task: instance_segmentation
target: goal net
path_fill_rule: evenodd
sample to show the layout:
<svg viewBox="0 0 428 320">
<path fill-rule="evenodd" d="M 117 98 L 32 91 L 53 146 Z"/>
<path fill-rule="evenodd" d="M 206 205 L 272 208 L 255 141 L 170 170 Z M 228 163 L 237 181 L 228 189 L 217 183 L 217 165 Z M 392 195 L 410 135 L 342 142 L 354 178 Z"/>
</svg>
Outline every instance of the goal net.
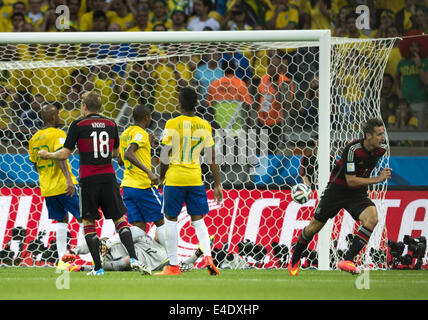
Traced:
<svg viewBox="0 0 428 320">
<path fill-rule="evenodd" d="M 152 146 L 152 171 L 159 173 L 160 150 L 159 138 L 166 122 L 178 114 L 178 93 L 181 87 L 190 86 L 197 90 L 199 99 L 197 114 L 212 124 L 225 199 L 219 206 L 212 198 L 212 178 L 207 165 L 202 160 L 202 171 L 209 199 L 210 212 L 205 218 L 210 235 L 214 236 L 213 253 L 216 262 L 223 268 L 285 268 L 299 233 L 312 217 L 320 192 L 327 184 L 330 167 L 348 142 L 362 137 L 362 124 L 369 118 L 380 117 L 380 92 L 383 73 L 394 39 L 358 40 L 327 37 L 326 46 L 322 47 L 322 32 L 262 32 L 146 33 L 137 36 L 118 33 L 44 35 L 39 38 L 7 38 L 7 34 L 0 39 L 1 150 L 0 155 L 0 263 L 6 265 L 54 265 L 57 259 L 55 239 L 55 222 L 49 219 L 44 199 L 40 194 L 38 175 L 28 157 L 28 140 L 41 126 L 40 107 L 47 103 L 55 105 L 59 110 L 61 128 L 66 132 L 71 122 L 80 117 L 80 100 L 83 92 L 96 89 L 102 96 L 102 114 L 116 120 L 121 132 L 133 123 L 131 110 L 138 104 L 148 105 L 152 110 L 152 121 L 147 130 L 155 136 Z M 303 267 L 333 269 L 346 250 L 357 224 L 347 212 L 341 212 L 326 226 L 324 234 L 316 236 L 304 254 Z M 359 264 L 368 267 L 387 267 L 387 234 L 382 203 L 386 184 L 370 186 L 370 195 L 378 206 L 379 222 L 366 249 L 358 258 Z M 191 256 L 199 246 L 185 206 L 178 219 L 179 237 L 179 256 L 181 260 Z M 310 184 L 314 191 L 311 199 L 303 206 L 292 201 L 289 188 L 300 182 Z M 69 246 L 73 247 L 84 241 L 77 222 L 70 213 Z M 115 233 L 112 221 L 102 219 L 96 224 L 99 237 L 110 237 Z M 73 173 L 78 176 L 79 155 L 75 153 L 69 158 Z M 388 164 L 389 152 L 381 160 L 375 174 Z M 123 169 L 114 161 L 118 182 L 123 178 Z M 90 263 L 90 256 L 80 256 L 78 263 Z M 155 227 L 149 223 L 147 233 L 154 236 Z"/>
</svg>

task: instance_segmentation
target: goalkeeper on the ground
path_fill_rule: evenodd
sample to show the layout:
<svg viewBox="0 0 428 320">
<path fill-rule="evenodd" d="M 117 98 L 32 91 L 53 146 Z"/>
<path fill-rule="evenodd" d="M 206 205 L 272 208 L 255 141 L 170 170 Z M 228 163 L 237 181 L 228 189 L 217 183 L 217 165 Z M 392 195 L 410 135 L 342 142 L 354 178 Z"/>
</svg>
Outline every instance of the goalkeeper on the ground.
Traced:
<svg viewBox="0 0 428 320">
<path fill-rule="evenodd" d="M 130 227 L 136 253 L 138 260 L 147 266 L 152 271 L 162 270 L 164 266 L 168 264 L 168 256 L 164 247 L 139 228 L 135 226 Z M 117 234 L 101 242 L 100 249 L 100 254 L 102 258 L 103 267 L 105 271 L 126 271 L 131 270 L 130 265 L 130 258 L 126 249 L 121 242 L 118 234 Z M 89 250 L 85 242 L 82 245 L 70 250 L 67 256 L 67 261 L 75 260 L 77 255 L 83 255 L 89 253 Z M 73 265 L 69 267 L 69 271 L 82 271 L 91 270 L 92 266 L 82 265 Z"/>
</svg>

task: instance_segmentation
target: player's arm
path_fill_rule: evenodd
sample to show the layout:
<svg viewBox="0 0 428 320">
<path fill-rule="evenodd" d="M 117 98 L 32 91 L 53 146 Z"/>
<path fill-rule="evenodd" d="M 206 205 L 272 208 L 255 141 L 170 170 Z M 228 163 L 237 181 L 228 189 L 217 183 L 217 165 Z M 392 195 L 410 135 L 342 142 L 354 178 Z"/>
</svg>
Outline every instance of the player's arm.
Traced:
<svg viewBox="0 0 428 320">
<path fill-rule="evenodd" d="M 214 197 L 219 205 L 222 202 L 223 198 L 223 192 L 220 179 L 220 173 L 219 166 L 216 162 L 216 158 L 215 149 L 213 145 L 212 147 L 208 148 L 207 152 L 211 153 L 212 158 L 211 159 L 211 163 L 209 164 L 211 172 L 212 172 L 214 181 Z"/>
<path fill-rule="evenodd" d="M 120 154 L 119 154 L 117 158 L 118 165 L 120 166 L 124 166 L 124 163 L 122 158 Z"/>
<path fill-rule="evenodd" d="M 66 179 L 66 183 L 67 189 L 66 194 L 71 197 L 72 196 L 74 195 L 75 191 L 75 187 L 71 177 L 70 172 L 68 166 L 67 160 L 58 160 L 58 164 L 60 168 Z"/>
<path fill-rule="evenodd" d="M 357 188 L 366 187 L 370 185 L 380 183 L 391 177 L 391 168 L 384 168 L 378 176 L 374 177 L 358 177 L 354 174 L 345 174 L 346 181 L 349 187 L 352 188 Z"/>
<path fill-rule="evenodd" d="M 138 145 L 135 143 L 131 143 L 126 150 L 124 154 L 125 158 L 129 161 L 135 166 L 147 174 L 150 180 L 152 185 L 157 185 L 159 182 L 159 178 L 148 168 L 139 160 L 135 153 L 138 149 Z"/>
<path fill-rule="evenodd" d="M 120 154 L 119 152 L 119 148 L 114 148 L 112 152 L 112 156 L 113 158 L 117 158 Z"/>
<path fill-rule="evenodd" d="M 54 152 L 49 152 L 45 150 L 40 150 L 38 153 L 39 157 L 44 160 L 50 159 L 53 160 L 66 160 L 70 157 L 71 153 L 71 150 L 66 147 L 63 147 L 63 148 Z"/>
</svg>

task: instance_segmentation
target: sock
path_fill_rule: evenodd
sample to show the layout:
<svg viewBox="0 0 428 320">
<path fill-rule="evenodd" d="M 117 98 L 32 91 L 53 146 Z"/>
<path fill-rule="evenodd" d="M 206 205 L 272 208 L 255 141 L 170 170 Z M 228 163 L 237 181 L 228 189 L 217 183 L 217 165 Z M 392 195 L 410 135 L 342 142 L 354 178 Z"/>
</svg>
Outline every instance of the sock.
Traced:
<svg viewBox="0 0 428 320">
<path fill-rule="evenodd" d="M 294 249 L 291 262 L 293 267 L 300 259 L 301 255 L 311 241 L 313 237 L 308 237 L 305 233 L 305 229 L 304 227 L 299 237 Z"/>
<path fill-rule="evenodd" d="M 170 265 L 174 265 L 172 266 L 178 265 L 178 241 L 177 222 L 175 221 L 171 221 L 165 218 L 164 220 L 165 222 L 165 234 L 166 250 L 168 254 L 170 263 Z"/>
<path fill-rule="evenodd" d="M 64 255 L 66 253 L 67 247 L 67 239 L 68 223 L 58 222 L 56 224 L 56 240 L 58 256 L 59 261 L 61 261 L 61 259 Z"/>
<path fill-rule="evenodd" d="M 165 233 L 166 231 L 165 224 L 161 225 L 163 226 L 157 227 L 158 235 L 158 239 L 160 244 L 165 248 L 166 248 L 166 237 Z"/>
<path fill-rule="evenodd" d="M 85 225 L 84 228 L 85 239 L 90 253 L 94 262 L 94 270 L 98 270 L 102 268 L 100 256 L 99 251 L 99 247 L 100 245 L 98 236 L 96 232 L 96 228 L 95 225 Z"/>
<path fill-rule="evenodd" d="M 344 257 L 344 260 L 354 261 L 353 260 L 358 253 L 362 250 L 369 240 L 370 237 L 373 231 L 363 226 L 361 226 L 357 231 L 355 234 L 349 249 L 346 253 Z"/>
<path fill-rule="evenodd" d="M 119 235 L 120 239 L 120 240 L 127 250 L 130 257 L 138 260 L 136 254 L 134 245 L 131 232 L 126 221 L 121 221 L 116 225 L 116 229 Z"/>
<path fill-rule="evenodd" d="M 196 221 L 192 221 L 192 224 L 194 228 L 201 247 L 203 252 L 204 256 L 211 256 L 210 240 L 208 230 L 204 221 L 203 218 L 201 219 Z"/>
</svg>

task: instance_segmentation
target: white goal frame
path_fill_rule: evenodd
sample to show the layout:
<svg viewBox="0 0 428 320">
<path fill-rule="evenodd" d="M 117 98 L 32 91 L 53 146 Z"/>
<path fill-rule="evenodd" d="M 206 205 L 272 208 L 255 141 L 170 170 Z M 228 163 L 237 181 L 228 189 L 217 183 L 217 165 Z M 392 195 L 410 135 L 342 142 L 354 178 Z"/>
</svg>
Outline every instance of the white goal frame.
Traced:
<svg viewBox="0 0 428 320">
<path fill-rule="evenodd" d="M 330 133 L 330 99 L 331 37 L 330 30 L 257 30 L 253 31 L 191 31 L 169 32 L 70 32 L 46 33 L 40 32 L 6 33 L 0 33 L 0 44 L 66 44 L 81 43 L 85 44 L 94 43 L 109 44 L 132 43 L 174 43 L 207 42 L 307 42 L 312 46 L 319 46 L 319 122 L 318 175 L 318 195 L 320 196 L 327 185 L 329 177 Z M 317 248 L 319 255 L 318 270 L 329 270 L 330 256 L 329 252 L 332 221 L 329 220 L 319 234 Z"/>
</svg>

